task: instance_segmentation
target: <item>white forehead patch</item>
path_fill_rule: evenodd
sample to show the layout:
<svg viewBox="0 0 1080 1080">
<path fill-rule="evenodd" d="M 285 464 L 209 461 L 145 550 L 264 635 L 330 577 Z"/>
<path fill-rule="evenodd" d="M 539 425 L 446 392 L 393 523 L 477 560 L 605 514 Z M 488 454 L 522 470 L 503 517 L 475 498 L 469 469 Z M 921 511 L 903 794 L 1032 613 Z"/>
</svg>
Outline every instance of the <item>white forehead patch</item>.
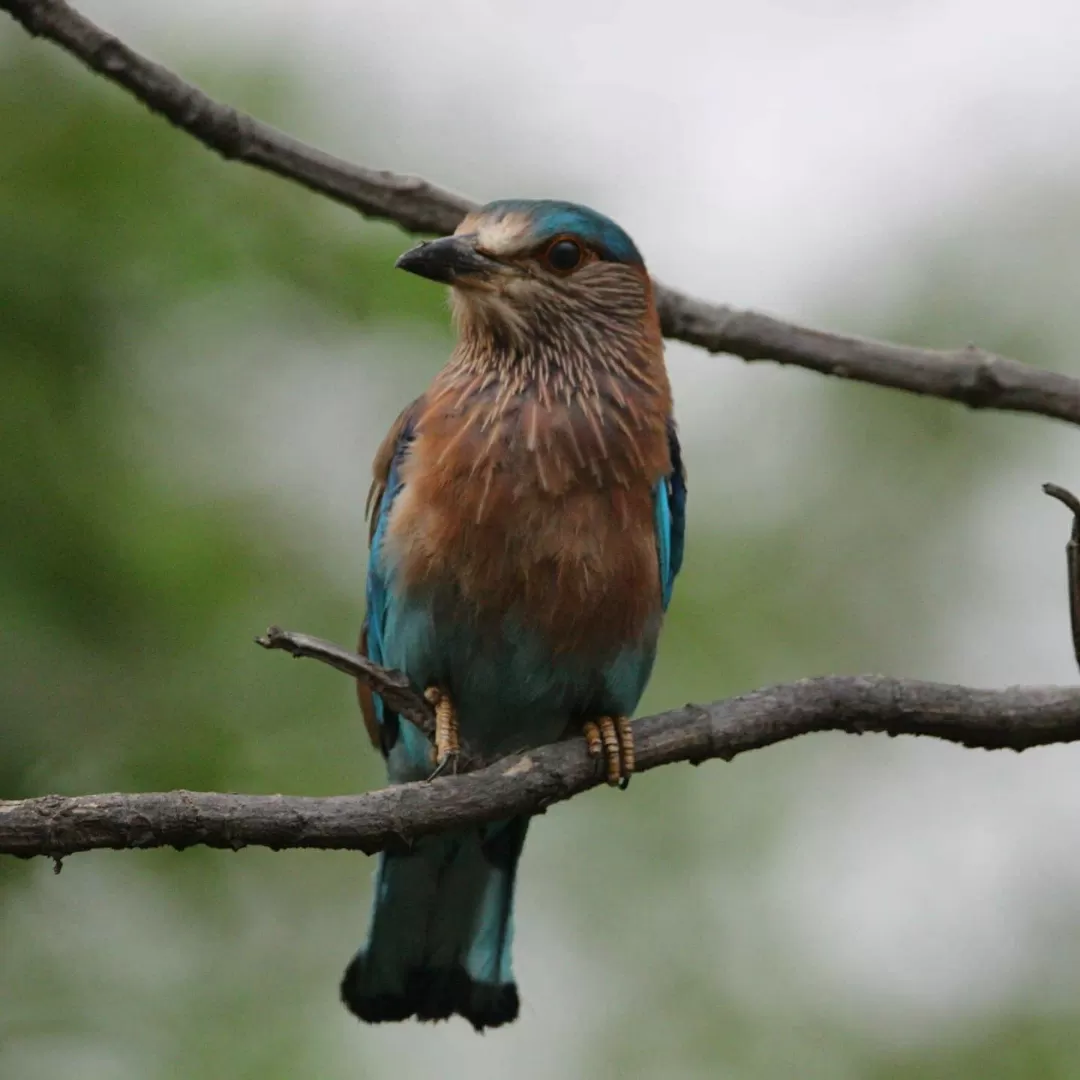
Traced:
<svg viewBox="0 0 1080 1080">
<path fill-rule="evenodd" d="M 476 233 L 478 248 L 493 255 L 509 255 L 531 246 L 531 220 L 527 214 L 510 212 L 495 220 L 478 214 L 468 214 L 455 231 L 456 235 Z"/>
</svg>

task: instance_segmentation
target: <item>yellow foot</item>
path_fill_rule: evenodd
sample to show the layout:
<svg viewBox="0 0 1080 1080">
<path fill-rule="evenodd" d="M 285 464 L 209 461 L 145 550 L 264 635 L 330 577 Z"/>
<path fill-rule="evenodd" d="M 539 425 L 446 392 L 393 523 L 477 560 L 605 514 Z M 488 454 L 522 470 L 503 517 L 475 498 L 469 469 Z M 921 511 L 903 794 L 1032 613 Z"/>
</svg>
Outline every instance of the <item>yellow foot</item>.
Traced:
<svg viewBox="0 0 1080 1080">
<path fill-rule="evenodd" d="M 623 790 L 628 786 L 631 774 L 635 771 L 635 753 L 633 735 L 628 717 L 604 717 L 584 722 L 583 731 L 590 757 L 604 757 L 606 765 L 606 782 Z"/>
<path fill-rule="evenodd" d="M 429 779 L 434 779 L 442 773 L 449 764 L 454 766 L 452 771 L 456 772 L 456 765 L 460 750 L 460 742 L 457 712 L 449 696 L 437 686 L 430 686 L 425 690 L 424 697 L 435 709 L 435 725 L 434 746 L 435 768 Z"/>
</svg>

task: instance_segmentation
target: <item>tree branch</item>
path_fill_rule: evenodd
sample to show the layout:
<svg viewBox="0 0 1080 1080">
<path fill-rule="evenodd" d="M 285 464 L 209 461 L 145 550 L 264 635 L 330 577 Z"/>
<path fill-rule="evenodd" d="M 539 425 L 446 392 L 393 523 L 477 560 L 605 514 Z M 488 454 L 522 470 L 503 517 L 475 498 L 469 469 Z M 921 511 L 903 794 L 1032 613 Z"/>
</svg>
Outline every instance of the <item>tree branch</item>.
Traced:
<svg viewBox="0 0 1080 1080">
<path fill-rule="evenodd" d="M 434 731 L 434 711 L 424 697 L 412 688 L 404 672 L 386 668 L 323 639 L 297 632 L 286 631 L 276 626 L 270 626 L 264 635 L 255 638 L 255 642 L 267 650 L 282 650 L 297 658 L 312 658 L 365 682 L 382 697 L 386 705 L 413 723 L 430 736 Z"/>
<path fill-rule="evenodd" d="M 1045 483 L 1042 488 L 1045 493 L 1065 505 L 1073 515 L 1073 523 L 1066 549 L 1067 587 L 1074 658 L 1080 668 L 1080 501 L 1074 493 L 1058 485 L 1051 483 Z"/>
<path fill-rule="evenodd" d="M 972 408 L 1031 413 L 1080 425 L 1080 380 L 989 353 L 972 345 L 952 350 L 925 349 L 826 332 L 789 323 L 764 314 L 693 300 L 660 285 L 658 295 L 665 335 L 703 348 L 713 353 L 733 353 L 748 361 L 765 360 L 807 368 L 823 374 L 962 403 Z"/>
<path fill-rule="evenodd" d="M 246 114 L 214 100 L 167 69 L 142 56 L 61 0 L 4 0 L 0 5 L 31 34 L 49 39 L 104 77 L 125 89 L 150 109 L 228 160 L 241 161 L 299 183 L 371 217 L 393 221 L 412 232 L 450 232 L 474 204 L 415 177 L 359 167 L 302 143 Z"/>
<path fill-rule="evenodd" d="M 359 167 L 309 146 L 211 98 L 164 67 L 146 59 L 70 7 L 64 0 L 0 0 L 0 5 L 30 33 L 52 41 L 217 153 L 290 179 L 372 217 L 392 221 L 413 233 L 450 233 L 475 203 L 416 177 Z M 751 311 L 703 302 L 658 284 L 658 300 L 665 335 L 719 353 L 731 353 L 749 361 L 766 360 L 803 367 L 824 374 L 963 403 L 970 407 L 1032 413 L 1080 425 L 1080 380 L 991 354 L 973 347 L 942 351 L 902 346 L 811 329 Z"/>
<path fill-rule="evenodd" d="M 234 849 L 249 845 L 288 848 L 353 849 L 369 853 L 405 845 L 422 836 L 520 814 L 534 814 L 602 782 L 600 768 L 586 753 L 583 739 L 575 738 L 503 760 L 471 774 L 396 786 L 356 796 L 313 797 L 176 792 L 128 795 L 56 796 L 0 803 L 0 854 L 59 857 L 91 849 L 207 846 Z M 816 731 L 931 736 L 974 748 L 1023 750 L 1034 746 L 1080 741 L 1080 689 L 1045 687 L 983 690 L 878 676 L 830 676 L 775 686 L 705 706 L 690 706 L 635 721 L 633 726 L 639 771 L 677 762 L 725 759 Z"/>
<path fill-rule="evenodd" d="M 265 649 L 286 651 L 295 658 L 314 659 L 366 683 L 381 696 L 385 704 L 421 729 L 429 738 L 433 738 L 435 729 L 434 711 L 425 697 L 413 689 L 406 675 L 401 671 L 385 668 L 360 655 L 348 651 L 324 639 L 272 626 L 254 641 Z M 459 738 L 459 749 L 454 762 L 454 772 L 469 772 L 492 762 L 480 759 L 465 741 Z"/>
</svg>

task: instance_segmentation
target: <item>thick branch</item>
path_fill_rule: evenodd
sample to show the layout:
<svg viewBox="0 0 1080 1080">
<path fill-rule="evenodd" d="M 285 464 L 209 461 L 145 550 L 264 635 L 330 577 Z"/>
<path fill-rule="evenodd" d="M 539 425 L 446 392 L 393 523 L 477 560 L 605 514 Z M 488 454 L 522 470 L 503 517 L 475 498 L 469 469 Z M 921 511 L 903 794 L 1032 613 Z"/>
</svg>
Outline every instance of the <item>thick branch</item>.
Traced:
<svg viewBox="0 0 1080 1080">
<path fill-rule="evenodd" d="M 423 835 L 524 813 L 537 813 L 601 782 L 596 763 L 586 755 L 583 739 L 574 739 L 503 760 L 472 774 L 386 788 L 363 795 L 322 798 L 180 792 L 131 795 L 55 796 L 0 803 L 0 854 L 59 856 L 92 849 L 206 845 L 225 849 L 257 844 L 274 848 L 343 848 L 372 852 L 407 843 Z M 816 731 L 929 735 L 969 747 L 1014 750 L 1080 740 L 1080 688 L 1014 688 L 992 691 L 874 676 L 831 677 L 772 687 L 710 705 L 685 707 L 634 722 L 638 767 L 642 771 L 678 761 L 730 760 L 738 754 Z"/>
<path fill-rule="evenodd" d="M 392 221 L 415 233 L 449 233 L 475 203 L 417 178 L 353 165 L 294 139 L 230 107 L 217 102 L 161 66 L 147 60 L 60 0 L 0 0 L 0 5 L 33 34 L 46 37 L 225 158 L 242 161 L 300 183 L 368 216 Z M 659 285 L 659 300 L 664 334 L 718 353 L 732 353 L 749 361 L 767 360 L 804 367 L 825 374 L 960 402 L 972 407 L 1027 412 L 1080 424 L 1080 380 L 1033 367 L 970 347 L 945 351 L 914 348 L 814 330 L 761 314 L 696 300 Z"/>
</svg>

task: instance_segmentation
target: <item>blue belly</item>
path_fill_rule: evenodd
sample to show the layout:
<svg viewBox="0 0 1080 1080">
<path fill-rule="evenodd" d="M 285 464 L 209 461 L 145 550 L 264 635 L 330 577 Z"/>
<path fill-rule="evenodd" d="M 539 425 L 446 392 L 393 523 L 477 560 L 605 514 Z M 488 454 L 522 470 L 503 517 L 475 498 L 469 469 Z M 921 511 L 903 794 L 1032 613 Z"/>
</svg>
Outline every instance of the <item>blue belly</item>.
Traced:
<svg viewBox="0 0 1080 1080">
<path fill-rule="evenodd" d="M 660 620 L 659 611 L 640 640 L 604 654 L 578 655 L 554 650 L 520 618 L 511 615 L 498 619 L 482 619 L 451 599 L 429 595 L 389 597 L 378 656 L 373 660 L 405 672 L 419 690 L 435 684 L 449 693 L 457 709 L 462 740 L 476 753 L 488 759 L 555 741 L 589 716 L 633 714 L 648 679 L 653 663 Z M 390 779 L 397 782 L 422 778 L 431 772 L 430 742 L 408 722 L 402 721 L 400 735 L 387 757 Z"/>
</svg>

